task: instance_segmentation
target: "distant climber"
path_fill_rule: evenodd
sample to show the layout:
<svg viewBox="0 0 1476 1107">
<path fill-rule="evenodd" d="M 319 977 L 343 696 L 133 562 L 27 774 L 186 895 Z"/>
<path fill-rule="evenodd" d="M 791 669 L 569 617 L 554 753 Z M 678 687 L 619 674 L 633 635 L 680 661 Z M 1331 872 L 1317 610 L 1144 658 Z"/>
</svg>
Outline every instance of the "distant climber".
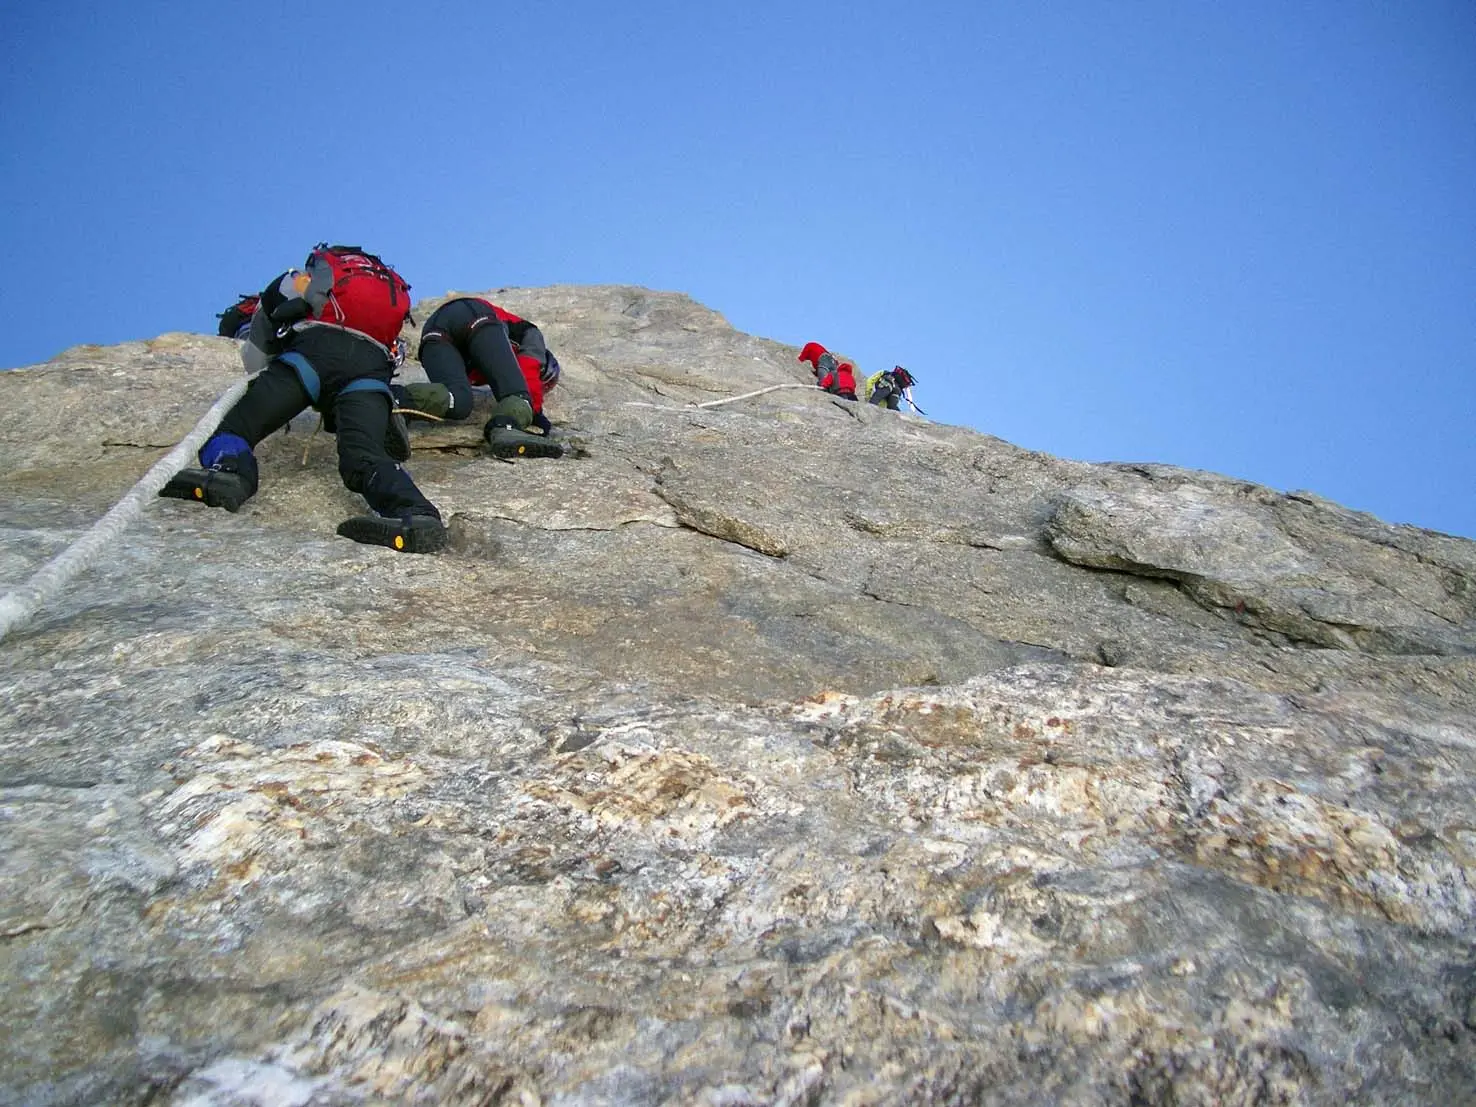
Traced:
<svg viewBox="0 0 1476 1107">
<path fill-rule="evenodd" d="M 364 497 L 374 514 L 344 520 L 336 532 L 353 540 L 408 552 L 431 552 L 445 545 L 446 533 L 439 514 L 399 463 L 410 456 L 403 422 L 393 412 L 391 350 L 410 315 L 409 285 L 390 266 L 358 247 L 320 244 L 312 250 L 302 270 L 289 269 L 263 289 L 242 350 L 243 363 L 255 376 L 199 452 L 200 468 L 183 469 L 159 494 L 237 511 L 258 489 L 256 445 L 310 406 L 322 414 L 326 429 L 336 432 L 340 474 L 346 487 Z"/>
<path fill-rule="evenodd" d="M 822 345 L 813 341 L 806 344 L 797 359 L 810 364 L 818 387 L 847 400 L 857 400 L 855 368 L 852 363 L 838 359 Z"/>
<path fill-rule="evenodd" d="M 440 306 L 423 324 L 418 356 L 430 384 L 407 384 L 401 405 L 454 421 L 469 418 L 473 407 L 472 385 L 486 385 L 492 390 L 493 408 L 482 434 L 488 452 L 498 457 L 560 457 L 564 447 L 549 437 L 552 427 L 543 410 L 544 397 L 559 381 L 561 368 L 537 326 L 485 299 L 461 296 Z M 530 433 L 529 427 L 537 427 L 542 434 Z"/>
<path fill-rule="evenodd" d="M 915 410 L 920 410 L 912 399 L 911 390 L 916 382 L 911 373 L 898 364 L 893 369 L 881 371 L 867 378 L 865 383 L 864 394 L 868 402 L 894 411 L 899 410 L 900 402 L 904 400 Z"/>
<path fill-rule="evenodd" d="M 258 308 L 260 297 L 255 293 L 244 293 L 239 295 L 236 303 L 216 317 L 220 320 L 217 333 L 223 337 L 245 339 L 250 329 L 252 319 Z"/>
</svg>

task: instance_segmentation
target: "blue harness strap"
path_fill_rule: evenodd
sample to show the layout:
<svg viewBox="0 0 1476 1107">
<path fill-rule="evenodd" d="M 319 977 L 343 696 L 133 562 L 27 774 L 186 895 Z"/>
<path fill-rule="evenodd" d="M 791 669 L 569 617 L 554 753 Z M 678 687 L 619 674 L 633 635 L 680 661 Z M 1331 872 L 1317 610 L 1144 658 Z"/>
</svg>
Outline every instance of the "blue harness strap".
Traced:
<svg viewBox="0 0 1476 1107">
<path fill-rule="evenodd" d="M 319 402 L 321 393 L 321 383 L 318 374 L 306 357 L 294 350 L 277 355 L 276 359 L 291 367 L 297 375 L 304 389 L 309 395 L 312 405 L 316 408 Z"/>
<path fill-rule="evenodd" d="M 304 389 L 309 394 L 313 408 L 318 409 L 321 398 L 321 382 L 318 374 L 308 359 L 300 353 L 292 351 L 278 355 L 276 359 L 291 367 L 297 375 Z M 363 391 L 374 391 L 383 393 L 394 406 L 394 395 L 388 383 L 372 378 L 358 378 L 349 382 L 337 391 L 337 395 Z"/>
<path fill-rule="evenodd" d="M 338 391 L 339 396 L 352 392 L 369 391 L 383 392 L 390 400 L 393 407 L 394 401 L 394 393 L 388 384 L 380 380 L 369 378 L 359 378 L 350 382 Z"/>
</svg>

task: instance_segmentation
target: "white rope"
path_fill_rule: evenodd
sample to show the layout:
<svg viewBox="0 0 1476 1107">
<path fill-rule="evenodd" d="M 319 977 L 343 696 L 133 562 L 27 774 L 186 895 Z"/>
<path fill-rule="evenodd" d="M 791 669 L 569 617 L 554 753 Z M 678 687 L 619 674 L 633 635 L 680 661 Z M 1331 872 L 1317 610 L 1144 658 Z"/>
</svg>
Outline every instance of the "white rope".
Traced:
<svg viewBox="0 0 1476 1107">
<path fill-rule="evenodd" d="M 41 606 L 48 602 L 79 572 L 92 562 L 95 554 L 125 529 L 172 477 L 193 460 L 196 452 L 247 388 L 247 379 L 242 379 L 234 384 L 222 395 L 188 435 L 167 455 L 155 464 L 123 498 L 72 545 L 48 562 L 26 582 L 0 598 L 0 640 L 27 622 Z"/>
<path fill-rule="evenodd" d="M 784 383 L 721 399 L 697 403 L 688 403 L 679 407 L 642 401 L 624 401 L 622 406 L 636 406 L 668 413 L 690 412 L 697 409 L 704 409 L 722 405 L 780 390 L 798 388 L 819 391 L 818 386 L 812 383 Z"/>
<path fill-rule="evenodd" d="M 816 389 L 817 385 L 810 383 L 787 383 L 773 386 L 722 399 L 700 403 L 693 405 L 698 408 L 706 408 L 718 406 L 761 395 L 782 389 L 799 388 Z"/>
</svg>

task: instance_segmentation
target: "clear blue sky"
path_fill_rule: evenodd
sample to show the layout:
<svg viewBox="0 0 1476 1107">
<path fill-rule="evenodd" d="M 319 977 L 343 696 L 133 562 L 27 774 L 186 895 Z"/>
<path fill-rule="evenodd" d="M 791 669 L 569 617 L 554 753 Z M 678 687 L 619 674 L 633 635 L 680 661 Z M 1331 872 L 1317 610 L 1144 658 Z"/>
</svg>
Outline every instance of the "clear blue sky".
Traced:
<svg viewBox="0 0 1476 1107">
<path fill-rule="evenodd" d="M 1395 521 L 1476 537 L 1476 5 L 1469 0 L 992 3 L 649 2 L 200 4 L 136 0 L 128 4 L 8 4 L 0 18 L 1 366 L 34 364 L 77 342 L 111 343 L 176 330 L 208 330 L 236 292 L 258 287 L 322 239 L 361 242 L 398 266 L 420 295 L 512 285 L 626 283 L 690 293 L 745 331 L 797 344 L 813 338 L 855 357 L 865 372 L 903 362 L 919 376 L 918 400 L 932 416 L 1068 458 L 1166 462 L 1314 492 Z"/>
</svg>

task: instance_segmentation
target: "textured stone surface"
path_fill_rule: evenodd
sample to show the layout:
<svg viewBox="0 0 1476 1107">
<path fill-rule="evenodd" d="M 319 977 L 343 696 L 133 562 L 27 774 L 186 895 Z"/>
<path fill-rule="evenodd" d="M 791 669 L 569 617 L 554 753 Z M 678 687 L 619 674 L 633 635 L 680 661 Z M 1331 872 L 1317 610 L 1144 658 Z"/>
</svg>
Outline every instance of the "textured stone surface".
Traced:
<svg viewBox="0 0 1476 1107">
<path fill-rule="evenodd" d="M 332 532 L 361 503 L 339 484 L 332 445 L 307 415 L 262 446 L 263 491 L 238 515 L 160 501 L 26 628 L 0 644 L 0 1072 L 0 1104 L 278 1104 L 1457 1103 L 1476 1099 L 1476 785 L 1476 543 L 1374 520 L 1318 498 L 1161 465 L 1089 465 L 1032 453 L 979 433 L 787 389 L 703 410 L 692 405 L 807 378 L 792 348 L 741 334 L 686 297 L 624 287 L 496 291 L 494 297 L 544 328 L 566 369 L 548 410 L 573 447 L 567 459 L 503 463 L 478 455 L 479 423 L 416 426 L 411 471 L 451 521 L 451 549 L 420 559 L 352 544 Z M 230 341 L 169 334 L 0 375 L 0 584 L 15 585 L 75 538 L 185 432 L 240 370 Z"/>
</svg>

